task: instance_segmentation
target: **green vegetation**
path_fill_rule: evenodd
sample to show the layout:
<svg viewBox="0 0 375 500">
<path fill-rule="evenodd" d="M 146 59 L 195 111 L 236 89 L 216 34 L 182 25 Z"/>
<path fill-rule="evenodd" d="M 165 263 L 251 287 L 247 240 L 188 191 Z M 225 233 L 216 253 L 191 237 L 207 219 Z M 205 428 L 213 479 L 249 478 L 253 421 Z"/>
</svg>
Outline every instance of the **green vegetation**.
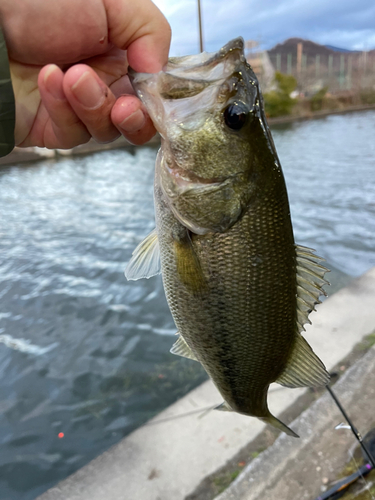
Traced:
<svg viewBox="0 0 375 500">
<path fill-rule="evenodd" d="M 251 460 L 256 458 L 265 448 L 262 447 L 257 450 L 250 452 L 242 452 L 242 458 L 237 457 L 234 461 L 227 465 L 221 470 L 213 474 L 209 479 L 209 485 L 207 489 L 209 489 L 210 493 L 205 492 L 204 499 L 214 498 L 228 488 L 229 486 L 237 477 L 244 468 Z M 194 499 L 202 497 L 200 496 L 194 497 Z"/>
<path fill-rule="evenodd" d="M 221 475 L 214 478 L 213 481 L 215 488 L 216 492 L 215 496 L 218 494 L 222 493 L 237 477 L 241 471 L 241 468 L 237 468 L 239 469 L 233 471 L 229 471 Z"/>
<path fill-rule="evenodd" d="M 358 344 L 357 349 L 360 350 L 366 351 L 372 347 L 375 343 L 375 331 L 370 334 L 364 337 L 362 341 Z"/>
<path fill-rule="evenodd" d="M 293 108 L 297 101 L 297 100 L 289 96 L 297 88 L 297 80 L 291 75 L 286 75 L 276 71 L 274 82 L 275 80 L 276 89 L 264 94 L 265 109 L 266 113 L 269 117 L 277 117 L 291 114 Z"/>
<path fill-rule="evenodd" d="M 370 474 L 366 475 L 365 479 L 360 479 L 351 485 L 345 492 L 341 498 L 344 500 L 373 500 L 375 492 L 374 480 L 375 478 L 375 471 L 371 471 Z M 339 475 L 338 479 L 349 476 L 350 475 L 357 471 L 360 466 L 364 463 L 362 459 L 352 459 L 345 467 Z"/>
<path fill-rule="evenodd" d="M 375 471 L 373 470 L 363 478 L 360 478 L 347 488 L 341 498 L 344 500 L 373 500 L 375 492 Z M 337 477 L 332 483 L 345 477 L 347 477 L 354 473 L 365 463 L 360 446 L 357 446 L 352 455 L 352 459 L 347 463 L 337 476 Z M 373 429 L 375 425 L 373 421 L 367 428 Z"/>
<path fill-rule="evenodd" d="M 366 89 L 362 90 L 360 95 L 361 101 L 364 104 L 369 104 L 367 105 L 375 104 L 375 90 L 373 89 Z"/>
<path fill-rule="evenodd" d="M 328 88 L 328 86 L 326 86 L 322 88 L 311 97 L 310 101 L 310 105 L 311 111 L 318 111 L 322 110 L 323 104 Z"/>
</svg>

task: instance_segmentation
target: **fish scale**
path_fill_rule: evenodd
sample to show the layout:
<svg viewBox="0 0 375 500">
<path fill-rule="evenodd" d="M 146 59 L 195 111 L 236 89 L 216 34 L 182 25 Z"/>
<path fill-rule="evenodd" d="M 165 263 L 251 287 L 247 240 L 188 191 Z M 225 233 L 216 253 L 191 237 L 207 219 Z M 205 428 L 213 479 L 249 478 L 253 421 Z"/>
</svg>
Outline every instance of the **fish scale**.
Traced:
<svg viewBox="0 0 375 500">
<path fill-rule="evenodd" d="M 298 436 L 270 413 L 267 404 L 268 387 L 273 381 L 291 388 L 328 384 L 329 376 L 322 363 L 302 336 L 303 327 L 323 291 L 326 270 L 312 249 L 295 245 L 286 188 L 280 164 L 266 120 L 257 78 L 244 57 L 243 39 L 238 38 L 230 42 L 216 53 L 176 58 L 160 73 L 153 75 L 130 73 L 133 85 L 142 100 L 163 140 L 156 162 L 154 193 L 156 228 L 135 250 L 126 271 L 127 279 L 137 279 L 161 272 L 167 299 L 179 335 L 170 352 L 201 362 L 225 401 L 218 409 L 257 417 L 292 436 Z"/>
<path fill-rule="evenodd" d="M 238 223 L 225 233 L 191 236 L 192 246 L 202 266 L 202 271 L 209 288 L 193 295 L 179 280 L 175 256 L 171 242 L 163 238 L 159 240 L 163 262 L 167 263 L 162 271 L 166 294 L 177 328 L 218 387 L 222 395 L 232 408 L 241 413 L 253 415 L 258 412 L 259 399 L 264 402 L 269 384 L 277 379 L 286 364 L 291 351 L 293 338 L 284 334 L 295 329 L 296 293 L 296 279 L 285 280 L 285 276 L 295 276 L 295 262 L 289 248 L 294 251 L 294 242 L 289 221 L 288 206 L 285 189 L 279 178 L 278 192 L 285 191 L 284 199 L 279 201 L 276 206 L 263 199 L 255 200 Z M 157 207 L 156 217 L 159 222 L 158 234 L 170 234 L 172 224 L 181 225 L 170 213 L 166 200 L 160 192 L 161 200 Z M 258 385 L 264 389 L 254 398 L 249 380 L 256 380 Z M 251 264 L 263 254 L 265 262 Z M 272 370 L 264 371 L 264 362 L 272 366 Z M 233 387 L 237 388 L 235 396 Z"/>
</svg>

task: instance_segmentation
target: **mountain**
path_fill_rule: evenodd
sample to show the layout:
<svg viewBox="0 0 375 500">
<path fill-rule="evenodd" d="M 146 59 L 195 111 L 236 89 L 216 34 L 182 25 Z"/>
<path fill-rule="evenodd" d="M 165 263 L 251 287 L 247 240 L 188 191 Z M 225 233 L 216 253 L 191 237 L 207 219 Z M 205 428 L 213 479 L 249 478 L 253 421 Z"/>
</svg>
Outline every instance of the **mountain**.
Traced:
<svg viewBox="0 0 375 500">
<path fill-rule="evenodd" d="M 278 44 L 267 52 L 273 65 L 283 73 L 287 73 L 290 64 L 295 69 L 297 60 L 297 46 L 302 43 L 302 66 L 310 68 L 315 67 L 317 63 L 320 68 L 324 68 L 332 67 L 333 71 L 340 71 L 340 67 L 344 65 L 345 69 L 349 63 L 349 57 L 352 71 L 360 67 L 363 52 L 359 51 L 352 51 L 335 47 L 330 45 L 322 45 L 309 40 L 298 38 L 290 38 Z M 372 58 L 375 52 L 374 50 L 367 53 Z"/>
<path fill-rule="evenodd" d="M 325 47 L 336 52 L 349 53 L 358 53 L 359 51 L 352 50 L 343 48 L 339 48 L 331 45 L 325 45 Z"/>
<path fill-rule="evenodd" d="M 276 54 L 292 54 L 292 56 L 296 56 L 298 43 L 302 43 L 303 49 L 303 53 L 307 55 L 307 57 L 311 56 L 315 57 L 317 54 L 324 55 L 328 55 L 334 52 L 333 50 L 324 46 L 309 40 L 293 37 L 295 38 L 290 38 L 272 48 L 267 52 L 272 56 Z"/>
</svg>

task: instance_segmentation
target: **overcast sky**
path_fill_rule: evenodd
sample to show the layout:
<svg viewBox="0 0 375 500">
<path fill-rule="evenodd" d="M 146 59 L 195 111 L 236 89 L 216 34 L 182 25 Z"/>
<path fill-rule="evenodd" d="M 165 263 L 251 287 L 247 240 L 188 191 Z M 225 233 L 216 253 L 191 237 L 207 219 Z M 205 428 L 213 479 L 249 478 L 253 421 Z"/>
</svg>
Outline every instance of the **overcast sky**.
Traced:
<svg viewBox="0 0 375 500">
<path fill-rule="evenodd" d="M 366 50 L 375 49 L 375 0 L 224 0 L 201 0 L 204 38 L 204 47 L 206 51 L 215 51 L 231 39 L 240 35 L 246 40 L 258 40 L 264 49 L 269 49 L 288 38 L 297 37 L 311 40 L 321 44 L 327 44 L 347 49 Z M 153 0 L 165 15 L 172 27 L 172 38 L 171 55 L 183 55 L 197 53 L 199 49 L 198 32 L 197 0 Z"/>
</svg>

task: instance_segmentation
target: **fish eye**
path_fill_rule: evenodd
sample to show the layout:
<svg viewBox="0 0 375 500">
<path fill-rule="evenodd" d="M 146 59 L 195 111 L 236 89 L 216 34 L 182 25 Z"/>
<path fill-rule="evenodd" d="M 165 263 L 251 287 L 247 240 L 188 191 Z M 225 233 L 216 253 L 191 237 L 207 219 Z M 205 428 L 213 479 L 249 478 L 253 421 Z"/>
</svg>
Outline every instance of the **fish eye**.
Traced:
<svg viewBox="0 0 375 500">
<path fill-rule="evenodd" d="M 224 121 L 228 127 L 234 130 L 239 130 L 245 125 L 249 111 L 246 106 L 242 103 L 234 102 L 229 105 L 224 111 Z"/>
</svg>

